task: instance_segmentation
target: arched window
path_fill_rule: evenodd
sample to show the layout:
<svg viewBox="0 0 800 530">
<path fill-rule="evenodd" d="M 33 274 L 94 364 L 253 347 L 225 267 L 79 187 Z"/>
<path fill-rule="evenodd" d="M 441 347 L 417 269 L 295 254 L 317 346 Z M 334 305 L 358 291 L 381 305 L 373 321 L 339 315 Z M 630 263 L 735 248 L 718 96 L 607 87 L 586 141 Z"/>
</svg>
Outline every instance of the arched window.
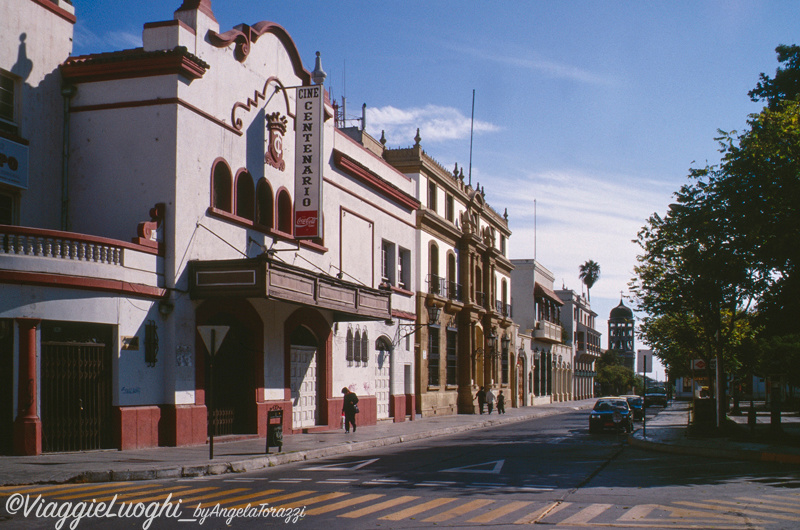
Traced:
<svg viewBox="0 0 800 530">
<path fill-rule="evenodd" d="M 251 175 L 246 171 L 242 171 L 237 175 L 236 184 L 236 215 L 251 221 L 255 220 L 254 211 L 255 204 L 254 199 L 254 184 Z"/>
<path fill-rule="evenodd" d="M 429 249 L 429 293 L 438 294 L 440 293 L 439 269 L 439 249 L 435 242 L 431 242 Z"/>
<path fill-rule="evenodd" d="M 232 178 L 230 169 L 224 161 L 220 160 L 214 165 L 212 180 L 212 206 L 216 209 L 232 213 Z"/>
<path fill-rule="evenodd" d="M 346 361 L 350 366 L 354 360 L 354 339 L 352 329 L 348 329 L 346 339 Z"/>
<path fill-rule="evenodd" d="M 273 192 L 269 182 L 263 178 L 259 180 L 256 192 L 256 221 L 259 225 L 272 229 L 274 226 L 274 211 Z"/>
<path fill-rule="evenodd" d="M 292 203 L 288 191 L 283 189 L 278 192 L 277 202 L 278 214 L 278 230 L 286 234 L 293 234 L 293 218 Z"/>
<path fill-rule="evenodd" d="M 360 366 L 361 358 L 361 333 L 359 329 L 356 330 L 353 342 L 353 356 L 356 363 L 356 366 Z"/>
<path fill-rule="evenodd" d="M 368 363 L 370 350 L 369 345 L 368 335 L 365 329 L 361 337 L 361 360 L 364 366 L 367 366 Z"/>
<path fill-rule="evenodd" d="M 448 298 L 452 300 L 460 300 L 460 287 L 457 282 L 457 277 L 456 258 L 455 253 L 449 252 L 447 258 L 447 274 Z"/>
</svg>

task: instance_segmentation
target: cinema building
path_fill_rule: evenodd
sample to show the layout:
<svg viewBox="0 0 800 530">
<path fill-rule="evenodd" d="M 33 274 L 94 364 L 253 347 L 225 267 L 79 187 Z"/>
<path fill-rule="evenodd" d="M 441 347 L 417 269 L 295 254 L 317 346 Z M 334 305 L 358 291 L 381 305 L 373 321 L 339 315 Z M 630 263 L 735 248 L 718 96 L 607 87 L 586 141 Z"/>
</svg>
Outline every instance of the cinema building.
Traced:
<svg viewBox="0 0 800 530">
<path fill-rule="evenodd" d="M 360 424 L 411 419 L 416 407 L 414 348 L 400 337 L 415 324 L 417 305 L 416 213 L 419 207 L 414 181 L 336 127 L 319 56 L 313 71 L 306 70 L 293 40 L 281 26 L 267 21 L 220 29 L 209 0 L 185 0 L 168 20 L 143 26 L 143 48 L 70 57 L 75 10 L 66 0 L 21 0 L 3 5 L 2 19 L 20 19 L 19 27 L 0 36 L 0 71 L 5 105 L 0 120 L 0 153 L 17 161 L 0 169 L 0 453 L 9 454 L 201 444 L 210 436 L 265 437 L 268 411 L 282 411 L 284 434 L 338 427 L 344 386 L 359 394 Z M 393 263 L 394 282 L 387 281 L 385 262 Z"/>
</svg>

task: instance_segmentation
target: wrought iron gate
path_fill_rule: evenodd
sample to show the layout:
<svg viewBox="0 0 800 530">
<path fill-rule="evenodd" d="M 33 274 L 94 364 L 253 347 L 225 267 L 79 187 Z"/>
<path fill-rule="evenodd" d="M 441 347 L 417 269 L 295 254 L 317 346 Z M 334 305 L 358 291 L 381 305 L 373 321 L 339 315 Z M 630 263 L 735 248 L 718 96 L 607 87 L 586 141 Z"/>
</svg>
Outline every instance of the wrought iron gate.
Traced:
<svg viewBox="0 0 800 530">
<path fill-rule="evenodd" d="M 43 342 L 41 361 L 41 410 L 43 445 L 43 452 L 60 452 L 112 448 L 112 439 L 111 360 L 106 344 L 78 342 Z"/>
</svg>

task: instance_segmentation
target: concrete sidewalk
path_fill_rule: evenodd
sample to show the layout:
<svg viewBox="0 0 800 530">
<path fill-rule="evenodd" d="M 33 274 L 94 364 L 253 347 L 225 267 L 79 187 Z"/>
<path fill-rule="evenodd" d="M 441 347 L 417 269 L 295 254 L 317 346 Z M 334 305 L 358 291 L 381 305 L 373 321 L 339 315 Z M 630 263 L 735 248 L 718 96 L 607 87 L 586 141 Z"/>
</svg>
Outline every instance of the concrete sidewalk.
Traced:
<svg viewBox="0 0 800 530">
<path fill-rule="evenodd" d="M 49 453 L 38 456 L 0 456 L 0 486 L 45 483 L 125 481 L 199 476 L 243 472 L 294 462 L 321 458 L 486 427 L 579 410 L 588 410 L 594 405 L 595 399 L 518 408 L 508 408 L 506 414 L 461 415 L 420 418 L 402 423 L 382 422 L 377 425 L 359 427 L 356 433 L 345 434 L 342 430 L 284 436 L 283 453 L 277 454 L 277 447 L 270 447 L 270 455 L 266 455 L 266 442 L 264 438 L 225 442 L 215 437 L 214 460 L 209 460 L 209 445 L 155 448 L 123 451 L 111 450 L 68 453 Z"/>
<path fill-rule="evenodd" d="M 188 477 L 244 472 L 294 462 L 310 460 L 476 429 L 580 410 L 588 411 L 595 404 L 595 399 L 586 400 L 508 409 L 506 415 L 464 415 L 432 417 L 401 423 L 384 422 L 373 426 L 362 426 L 356 433 L 346 434 L 341 430 L 286 436 L 282 454 L 276 454 L 277 448 L 272 447 L 270 456 L 266 454 L 266 441 L 262 438 L 225 442 L 215 438 L 214 459 L 210 461 L 208 445 L 181 447 L 168 447 L 123 451 L 113 450 L 67 453 L 50 453 L 34 457 L 0 456 L 0 486 L 46 483 L 122 481 Z M 742 443 L 722 438 L 691 438 L 687 436 L 688 403 L 676 402 L 658 412 L 657 416 L 647 421 L 645 438 L 639 422 L 635 433 L 628 437 L 630 445 L 654 450 L 740 459 L 800 463 L 800 449 L 763 444 Z M 783 428 L 800 433 L 800 417 L 787 418 Z"/>
<path fill-rule="evenodd" d="M 780 437 L 776 437 L 775 443 L 759 443 L 742 441 L 743 437 L 721 436 L 704 436 L 693 433 L 689 426 L 689 402 L 675 400 L 662 410 L 652 419 L 648 419 L 644 430 L 640 426 L 628 439 L 632 446 L 658 451 L 738 460 L 769 461 L 793 464 L 800 464 L 800 446 L 781 444 Z M 796 440 L 800 439 L 800 417 L 796 414 L 783 414 L 782 419 L 782 430 Z M 757 415 L 758 428 L 761 432 L 768 431 L 769 413 L 761 413 Z M 747 429 L 747 418 L 746 414 L 728 417 L 738 423 L 743 434 Z"/>
</svg>

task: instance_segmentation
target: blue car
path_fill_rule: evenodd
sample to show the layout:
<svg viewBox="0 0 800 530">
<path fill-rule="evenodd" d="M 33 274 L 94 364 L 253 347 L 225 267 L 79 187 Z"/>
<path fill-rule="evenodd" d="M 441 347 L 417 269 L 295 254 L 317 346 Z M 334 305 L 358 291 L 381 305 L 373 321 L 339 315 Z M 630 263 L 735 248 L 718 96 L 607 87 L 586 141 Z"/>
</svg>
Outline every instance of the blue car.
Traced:
<svg viewBox="0 0 800 530">
<path fill-rule="evenodd" d="M 632 395 L 621 396 L 627 400 L 628 404 L 632 411 L 634 421 L 641 420 L 643 419 L 643 400 L 642 396 Z"/>
<path fill-rule="evenodd" d="M 595 433 L 603 431 L 605 429 L 612 429 L 628 433 L 632 432 L 633 428 L 633 420 L 631 410 L 626 399 L 621 397 L 615 397 L 611 398 L 604 398 L 598 399 L 590 414 L 589 423 L 589 429 L 590 433 Z"/>
</svg>

